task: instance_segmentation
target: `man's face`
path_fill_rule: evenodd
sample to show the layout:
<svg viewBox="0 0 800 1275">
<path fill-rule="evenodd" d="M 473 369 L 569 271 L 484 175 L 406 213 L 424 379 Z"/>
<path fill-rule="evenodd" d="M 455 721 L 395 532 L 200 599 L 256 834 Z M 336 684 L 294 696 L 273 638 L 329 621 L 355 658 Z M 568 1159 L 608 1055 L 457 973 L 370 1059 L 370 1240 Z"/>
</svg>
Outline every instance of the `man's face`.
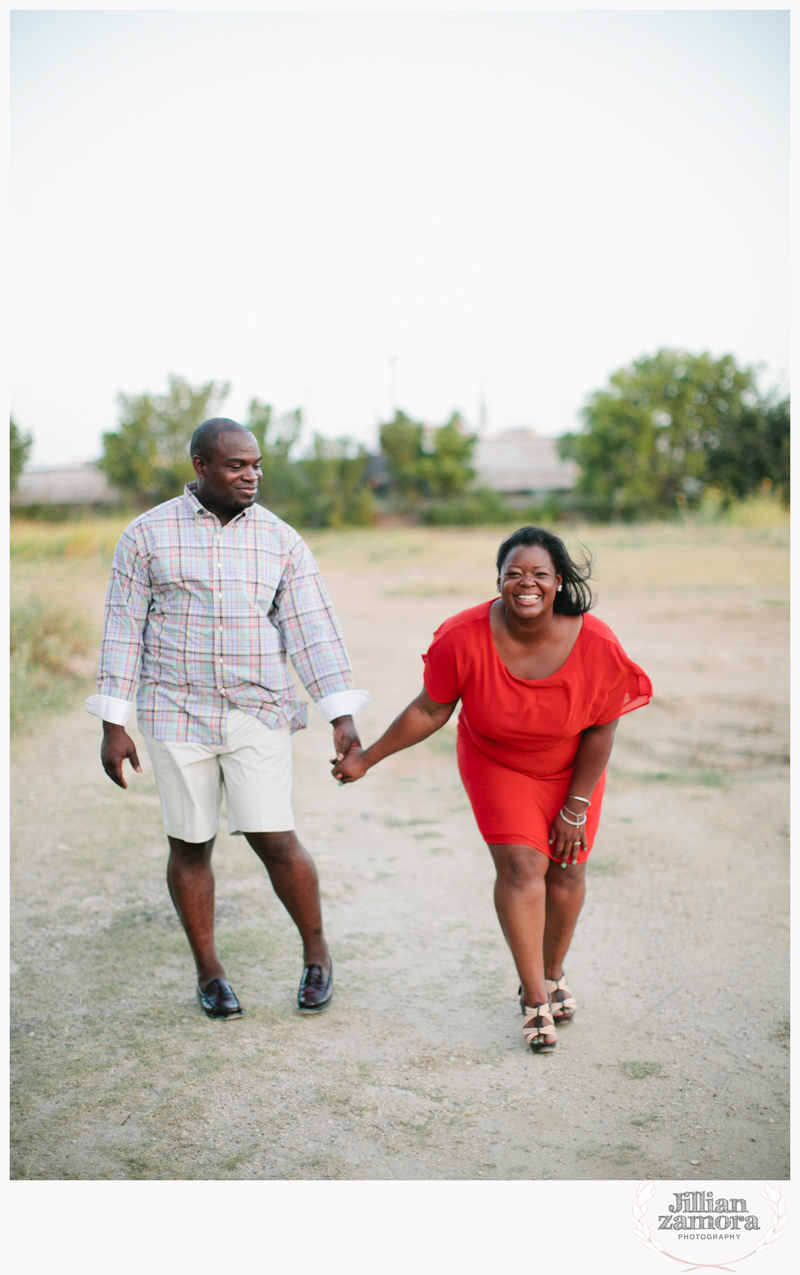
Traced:
<svg viewBox="0 0 800 1275">
<path fill-rule="evenodd" d="M 193 462 L 197 478 L 197 493 L 199 498 L 227 511 L 238 512 L 254 504 L 262 477 L 260 452 L 255 437 L 246 431 L 221 434 L 210 461 L 195 455 Z"/>
</svg>

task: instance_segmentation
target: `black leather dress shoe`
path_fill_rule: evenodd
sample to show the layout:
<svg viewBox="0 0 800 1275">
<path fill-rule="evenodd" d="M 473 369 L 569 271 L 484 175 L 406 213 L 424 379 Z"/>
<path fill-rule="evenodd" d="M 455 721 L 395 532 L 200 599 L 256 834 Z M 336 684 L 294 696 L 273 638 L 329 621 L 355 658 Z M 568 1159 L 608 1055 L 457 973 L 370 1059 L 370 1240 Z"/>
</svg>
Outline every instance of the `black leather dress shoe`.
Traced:
<svg viewBox="0 0 800 1275">
<path fill-rule="evenodd" d="M 211 981 L 204 990 L 197 986 L 196 995 L 198 1003 L 208 1016 L 214 1018 L 229 1018 L 242 1016 L 243 1010 L 227 980 L 219 978 Z"/>
<path fill-rule="evenodd" d="M 318 1011 L 326 1007 L 331 1001 L 333 989 L 333 977 L 332 968 L 328 972 L 321 965 L 313 964 L 305 967 L 298 992 L 297 1001 L 298 1009 L 302 1011 Z"/>
</svg>

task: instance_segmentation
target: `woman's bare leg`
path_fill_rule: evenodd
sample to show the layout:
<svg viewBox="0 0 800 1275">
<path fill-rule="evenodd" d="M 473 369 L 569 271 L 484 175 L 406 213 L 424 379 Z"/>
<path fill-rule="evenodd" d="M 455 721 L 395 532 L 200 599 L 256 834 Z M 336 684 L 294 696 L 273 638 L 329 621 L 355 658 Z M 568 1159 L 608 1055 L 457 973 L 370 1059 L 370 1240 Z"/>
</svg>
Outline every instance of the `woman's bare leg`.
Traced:
<svg viewBox="0 0 800 1275">
<path fill-rule="evenodd" d="M 551 860 L 544 854 L 528 845 L 489 845 L 497 871 L 494 896 L 499 921 L 515 962 L 522 986 L 526 1005 L 532 1006 L 548 1001 L 543 953 L 547 895 L 546 877 Z"/>
<path fill-rule="evenodd" d="M 559 864 L 550 861 L 545 877 L 546 894 L 545 921 L 543 948 L 545 977 L 553 981 L 563 976 L 563 962 L 570 944 L 585 895 L 585 862 L 562 869 Z"/>
</svg>

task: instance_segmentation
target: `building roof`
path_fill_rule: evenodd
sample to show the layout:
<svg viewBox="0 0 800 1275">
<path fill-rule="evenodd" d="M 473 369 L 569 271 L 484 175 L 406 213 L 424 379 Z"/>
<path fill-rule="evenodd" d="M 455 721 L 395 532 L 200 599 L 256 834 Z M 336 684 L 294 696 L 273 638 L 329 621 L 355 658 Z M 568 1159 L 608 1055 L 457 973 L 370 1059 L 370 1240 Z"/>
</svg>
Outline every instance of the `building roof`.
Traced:
<svg viewBox="0 0 800 1275">
<path fill-rule="evenodd" d="M 502 493 L 534 493 L 571 490 L 575 485 L 579 471 L 577 464 L 570 460 L 562 460 L 558 455 L 555 439 L 536 436 L 532 429 L 507 429 L 494 435 L 480 438 L 476 444 L 472 461 L 480 482 Z"/>
<path fill-rule="evenodd" d="M 16 490 L 12 493 L 11 500 L 12 505 L 63 504 L 116 504 L 119 499 L 119 493 L 109 485 L 106 475 L 92 463 L 53 467 L 39 467 L 25 471 L 19 477 Z"/>
</svg>

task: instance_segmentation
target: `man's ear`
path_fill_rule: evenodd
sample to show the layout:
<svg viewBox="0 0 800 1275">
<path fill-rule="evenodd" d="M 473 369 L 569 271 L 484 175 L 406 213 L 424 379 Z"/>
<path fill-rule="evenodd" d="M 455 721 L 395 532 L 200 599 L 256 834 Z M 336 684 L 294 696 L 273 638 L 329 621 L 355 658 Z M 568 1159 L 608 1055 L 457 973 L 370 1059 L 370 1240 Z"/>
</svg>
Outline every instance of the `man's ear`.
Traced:
<svg viewBox="0 0 800 1275">
<path fill-rule="evenodd" d="M 202 457 L 198 455 L 191 456 L 195 474 L 198 478 L 203 477 L 204 473 L 205 462 Z"/>
</svg>

